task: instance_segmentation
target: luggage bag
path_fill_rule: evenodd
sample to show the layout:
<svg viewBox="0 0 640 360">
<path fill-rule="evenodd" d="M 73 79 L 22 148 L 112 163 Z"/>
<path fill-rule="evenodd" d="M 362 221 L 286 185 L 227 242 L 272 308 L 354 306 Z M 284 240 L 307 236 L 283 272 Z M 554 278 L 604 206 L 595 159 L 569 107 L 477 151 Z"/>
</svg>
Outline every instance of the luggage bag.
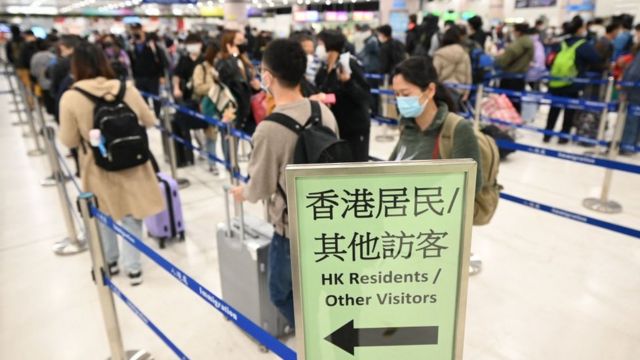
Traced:
<svg viewBox="0 0 640 360">
<path fill-rule="evenodd" d="M 267 276 L 269 247 L 274 230 L 272 225 L 261 219 L 243 215 L 243 208 L 239 206 L 240 214 L 232 220 L 229 207 L 229 188 L 225 186 L 226 223 L 219 224 L 217 232 L 217 246 L 221 280 L 222 298 L 231 306 L 272 335 L 278 337 L 285 335 L 287 322 L 270 300 Z"/>
<path fill-rule="evenodd" d="M 185 226 L 183 218 L 182 207 L 178 189 L 179 189 L 177 182 L 169 175 L 162 173 L 158 173 L 157 175 L 161 192 L 165 200 L 165 209 L 160 213 L 145 219 L 145 224 L 147 228 L 149 236 L 159 240 L 160 248 L 165 248 L 166 240 L 173 239 L 185 240 Z"/>
</svg>

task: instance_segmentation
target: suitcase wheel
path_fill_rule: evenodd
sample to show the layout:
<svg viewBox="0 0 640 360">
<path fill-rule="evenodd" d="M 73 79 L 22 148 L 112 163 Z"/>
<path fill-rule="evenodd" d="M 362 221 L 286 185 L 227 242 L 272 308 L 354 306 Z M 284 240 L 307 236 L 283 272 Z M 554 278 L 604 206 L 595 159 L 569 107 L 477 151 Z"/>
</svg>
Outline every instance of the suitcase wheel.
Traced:
<svg viewBox="0 0 640 360">
<path fill-rule="evenodd" d="M 168 238 L 162 237 L 160 238 L 159 239 L 159 245 L 161 249 L 164 249 L 166 246 L 166 239 Z"/>
<path fill-rule="evenodd" d="M 179 235 L 180 241 L 184 241 L 185 239 L 185 233 L 183 230 Z"/>
<path fill-rule="evenodd" d="M 269 351 L 269 350 L 266 346 L 262 345 L 259 345 L 259 351 L 263 353 L 268 353 Z"/>
</svg>

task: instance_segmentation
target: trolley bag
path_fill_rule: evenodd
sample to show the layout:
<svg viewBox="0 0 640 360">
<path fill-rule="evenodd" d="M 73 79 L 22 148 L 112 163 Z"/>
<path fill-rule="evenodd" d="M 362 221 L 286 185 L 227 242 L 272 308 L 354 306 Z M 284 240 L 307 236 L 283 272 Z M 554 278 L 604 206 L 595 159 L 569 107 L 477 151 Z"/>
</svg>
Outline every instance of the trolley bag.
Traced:
<svg viewBox="0 0 640 360">
<path fill-rule="evenodd" d="M 597 138 L 600 122 L 600 118 L 601 114 L 596 112 L 584 111 L 580 111 L 576 113 L 574 120 L 574 125 L 576 128 L 576 135 L 593 139 Z M 596 145 L 588 142 L 580 141 L 577 143 L 582 146 L 591 147 Z"/>
<path fill-rule="evenodd" d="M 231 306 L 272 335 L 278 337 L 284 335 L 287 322 L 270 300 L 267 276 L 269 247 L 274 230 L 272 225 L 263 220 L 254 217 L 244 216 L 242 207 L 240 204 L 240 213 L 232 220 L 230 215 L 229 202 L 229 188 L 225 185 L 226 223 L 219 223 L 217 233 L 217 245 L 221 282 L 222 298 Z"/>
<path fill-rule="evenodd" d="M 161 212 L 145 219 L 145 224 L 147 228 L 149 236 L 159 240 L 160 248 L 165 248 L 166 240 L 173 239 L 185 240 L 185 229 L 181 202 L 179 194 L 177 181 L 169 175 L 162 173 L 158 173 L 157 176 L 161 192 L 164 196 L 165 202 L 165 209 Z"/>
<path fill-rule="evenodd" d="M 179 168 L 190 166 L 195 164 L 193 151 L 190 147 L 184 144 L 179 140 L 173 138 L 173 145 L 175 149 L 176 162 L 176 166 Z M 191 136 L 190 129 L 179 122 L 174 120 L 172 123 L 172 130 L 174 135 L 180 138 L 187 144 L 191 144 L 192 140 Z"/>
</svg>

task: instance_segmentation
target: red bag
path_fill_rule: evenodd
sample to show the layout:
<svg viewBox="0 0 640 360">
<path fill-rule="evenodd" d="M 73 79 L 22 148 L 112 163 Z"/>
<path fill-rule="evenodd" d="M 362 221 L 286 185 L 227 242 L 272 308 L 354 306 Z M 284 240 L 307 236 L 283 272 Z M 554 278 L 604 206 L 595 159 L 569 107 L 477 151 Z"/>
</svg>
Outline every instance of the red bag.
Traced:
<svg viewBox="0 0 640 360">
<path fill-rule="evenodd" d="M 267 96 L 265 92 L 262 91 L 252 96 L 251 101 L 251 108 L 254 119 L 256 125 L 263 121 L 266 118 L 267 114 L 266 100 Z"/>
</svg>

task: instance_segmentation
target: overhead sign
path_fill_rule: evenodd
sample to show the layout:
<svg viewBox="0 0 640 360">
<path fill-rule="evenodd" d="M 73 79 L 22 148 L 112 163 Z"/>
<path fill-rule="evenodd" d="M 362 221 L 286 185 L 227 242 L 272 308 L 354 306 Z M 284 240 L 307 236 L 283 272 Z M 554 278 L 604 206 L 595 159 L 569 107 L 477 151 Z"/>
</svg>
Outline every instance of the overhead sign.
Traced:
<svg viewBox="0 0 640 360">
<path fill-rule="evenodd" d="M 287 167 L 287 181 L 295 310 L 298 359 L 307 360 L 388 359 L 416 360 L 421 359 L 456 360 L 462 358 L 471 226 L 473 216 L 476 164 L 473 160 L 429 161 L 327 165 L 294 165 Z"/>
</svg>

